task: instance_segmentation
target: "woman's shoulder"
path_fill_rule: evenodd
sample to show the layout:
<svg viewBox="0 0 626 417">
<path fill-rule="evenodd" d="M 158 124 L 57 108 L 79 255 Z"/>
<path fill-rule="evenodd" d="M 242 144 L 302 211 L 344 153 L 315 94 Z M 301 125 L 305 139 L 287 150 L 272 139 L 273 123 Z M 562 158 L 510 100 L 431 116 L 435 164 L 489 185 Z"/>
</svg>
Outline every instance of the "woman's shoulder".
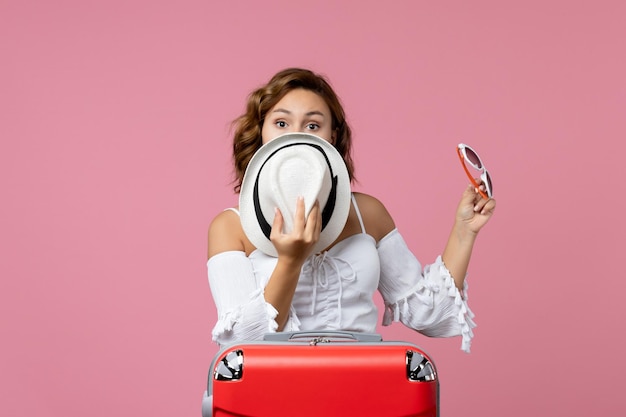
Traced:
<svg viewBox="0 0 626 417">
<path fill-rule="evenodd" d="M 214 217 L 210 224 L 208 234 L 208 258 L 216 254 L 227 251 L 245 251 L 245 246 L 244 239 L 245 235 L 242 228 L 239 216 L 236 210 L 228 209 L 221 212 Z"/>
<path fill-rule="evenodd" d="M 210 223 L 209 230 L 216 229 L 227 228 L 240 223 L 238 212 L 237 208 L 229 208 L 222 211 L 215 216 Z"/>
<path fill-rule="evenodd" d="M 396 227 L 392 217 L 384 205 L 380 200 L 373 196 L 365 193 L 355 192 L 354 195 L 367 233 L 371 235 L 378 241 Z"/>
<path fill-rule="evenodd" d="M 356 199 L 359 206 L 365 206 L 379 209 L 384 207 L 383 203 L 378 199 L 372 195 L 361 192 L 354 192 L 352 193 Z"/>
</svg>

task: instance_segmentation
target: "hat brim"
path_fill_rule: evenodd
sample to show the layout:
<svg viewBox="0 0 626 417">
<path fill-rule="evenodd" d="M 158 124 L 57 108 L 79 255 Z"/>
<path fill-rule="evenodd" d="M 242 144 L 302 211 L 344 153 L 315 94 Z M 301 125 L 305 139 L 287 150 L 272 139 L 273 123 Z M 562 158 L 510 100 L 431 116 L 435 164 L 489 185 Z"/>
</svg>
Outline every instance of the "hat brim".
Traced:
<svg viewBox="0 0 626 417">
<path fill-rule="evenodd" d="M 258 249 L 271 256 L 277 256 L 276 249 L 268 237 L 273 220 L 273 215 L 263 215 L 259 207 L 259 195 L 255 196 L 259 175 L 267 160 L 278 151 L 283 148 L 296 145 L 309 146 L 319 151 L 323 154 L 333 178 L 332 199 L 332 205 L 327 204 L 326 207 L 321 207 L 323 214 L 323 227 L 318 241 L 313 249 L 313 254 L 322 251 L 333 244 L 344 228 L 349 214 L 351 194 L 349 175 L 344 160 L 337 150 L 330 143 L 315 135 L 304 133 L 290 133 L 280 136 L 263 145 L 252 157 L 245 172 L 240 191 L 239 202 L 240 219 L 244 232 L 252 244 Z M 307 207 L 307 214 L 311 207 Z"/>
</svg>

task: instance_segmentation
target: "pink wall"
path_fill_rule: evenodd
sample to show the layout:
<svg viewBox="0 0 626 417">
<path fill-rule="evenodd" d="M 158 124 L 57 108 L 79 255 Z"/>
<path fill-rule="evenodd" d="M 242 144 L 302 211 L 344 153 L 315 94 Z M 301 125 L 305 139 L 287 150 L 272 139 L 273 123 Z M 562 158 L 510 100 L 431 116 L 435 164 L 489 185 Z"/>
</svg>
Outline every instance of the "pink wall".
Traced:
<svg viewBox="0 0 626 417">
<path fill-rule="evenodd" d="M 441 372 L 443 416 L 623 415 L 624 335 L 624 236 L 626 232 L 623 171 L 626 97 L 626 3 L 619 1 L 443 1 L 234 1 L 0 1 L 0 335 L 0 416 L 198 416 L 209 362 L 217 347 L 209 339 L 215 315 L 205 274 L 206 230 L 212 216 L 237 202 L 230 185 L 228 122 L 241 112 L 246 94 L 284 66 L 307 66 L 328 75 L 342 98 L 355 131 L 358 188 L 382 198 L 421 261 L 431 261 L 441 250 L 451 225 L 456 201 L 467 182 L 454 152 L 460 140 L 477 147 L 493 174 L 498 211 L 480 237 L 470 271 L 471 301 L 479 326 L 471 355 L 459 351 L 460 340 L 431 340 L 397 326 L 381 330 L 386 339 L 403 339 L 418 343 L 433 354 Z"/>
</svg>

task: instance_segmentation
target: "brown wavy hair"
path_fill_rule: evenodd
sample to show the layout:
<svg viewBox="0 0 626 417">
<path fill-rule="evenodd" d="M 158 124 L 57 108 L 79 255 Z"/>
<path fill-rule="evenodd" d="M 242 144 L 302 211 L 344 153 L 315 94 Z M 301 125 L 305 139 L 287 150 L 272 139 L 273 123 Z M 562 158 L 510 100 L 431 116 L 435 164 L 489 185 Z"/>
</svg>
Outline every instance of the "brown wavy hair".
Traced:
<svg viewBox="0 0 626 417">
<path fill-rule="evenodd" d="M 351 130 L 346 120 L 344 110 L 338 97 L 326 79 L 322 76 L 307 69 L 295 68 L 287 68 L 275 74 L 267 84 L 255 90 L 249 95 L 245 112 L 233 121 L 234 136 L 233 141 L 233 155 L 235 171 L 235 192 L 239 193 L 245 171 L 252 156 L 262 145 L 262 138 L 261 133 L 266 114 L 290 91 L 300 88 L 314 92 L 324 99 L 330 110 L 332 117 L 331 127 L 336 138 L 334 146 L 343 158 L 348 170 L 350 180 L 354 181 L 354 166 L 351 154 L 351 147 L 352 143 Z"/>
</svg>

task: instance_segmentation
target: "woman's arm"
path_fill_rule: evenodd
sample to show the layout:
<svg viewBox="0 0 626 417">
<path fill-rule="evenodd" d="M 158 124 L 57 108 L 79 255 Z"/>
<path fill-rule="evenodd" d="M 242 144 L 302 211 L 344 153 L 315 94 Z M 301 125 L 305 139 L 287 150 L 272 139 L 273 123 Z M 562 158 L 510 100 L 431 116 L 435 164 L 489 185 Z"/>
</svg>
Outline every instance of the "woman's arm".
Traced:
<svg viewBox="0 0 626 417">
<path fill-rule="evenodd" d="M 496 203 L 494 199 L 484 199 L 471 184 L 464 192 L 457 208 L 455 222 L 442 255 L 442 259 L 454 280 L 456 286 L 459 290 L 463 289 L 464 282 L 475 241 L 478 233 L 491 217 L 495 209 Z"/>
<path fill-rule="evenodd" d="M 278 253 L 278 258 L 276 266 L 265 289 L 265 299 L 279 312 L 276 320 L 278 327 L 277 331 L 282 331 L 289 317 L 289 313 L 303 264 L 319 239 L 322 221 L 318 202 L 314 205 L 306 220 L 305 213 L 304 198 L 299 198 L 296 207 L 293 232 L 286 234 L 282 233 L 283 225 L 283 216 L 277 208 L 270 237 Z"/>
<path fill-rule="evenodd" d="M 239 215 L 232 210 L 225 210 L 216 216 L 211 223 L 208 232 L 208 253 L 207 260 L 220 253 L 231 251 L 241 251 L 247 253 L 246 242 L 239 217 Z"/>
<path fill-rule="evenodd" d="M 275 320 L 278 325 L 278 332 L 283 329 L 288 319 L 292 301 L 303 264 L 318 240 L 321 230 L 321 215 L 318 204 L 314 205 L 306 221 L 304 217 L 304 200 L 298 199 L 294 222 L 294 230 L 288 234 L 282 233 L 283 221 L 281 213 L 277 211 L 272 228 L 270 239 L 278 251 L 278 258 L 276 266 L 264 290 L 265 301 L 273 306 L 278 313 Z M 209 228 L 208 245 L 208 254 L 209 258 L 221 253 L 229 251 L 241 251 L 248 254 L 255 249 L 245 236 L 238 216 L 231 211 L 226 211 L 217 216 Z"/>
<path fill-rule="evenodd" d="M 465 191 L 458 208 L 456 221 L 445 251 L 457 277 L 463 277 L 459 280 L 455 280 L 447 266 L 440 257 L 434 263 L 423 268 L 408 248 L 395 227 L 390 215 L 381 203 L 373 197 L 357 194 L 357 202 L 362 213 L 366 230 L 377 240 L 381 271 L 379 289 L 385 301 L 386 308 L 383 323 L 388 326 L 393 321 L 400 321 L 406 325 L 428 336 L 443 337 L 462 335 L 462 350 L 469 352 L 474 326 L 473 315 L 467 304 L 464 280 L 476 235 L 492 214 L 495 202 L 480 201 L 475 198 L 477 194 L 473 188 Z"/>
</svg>

